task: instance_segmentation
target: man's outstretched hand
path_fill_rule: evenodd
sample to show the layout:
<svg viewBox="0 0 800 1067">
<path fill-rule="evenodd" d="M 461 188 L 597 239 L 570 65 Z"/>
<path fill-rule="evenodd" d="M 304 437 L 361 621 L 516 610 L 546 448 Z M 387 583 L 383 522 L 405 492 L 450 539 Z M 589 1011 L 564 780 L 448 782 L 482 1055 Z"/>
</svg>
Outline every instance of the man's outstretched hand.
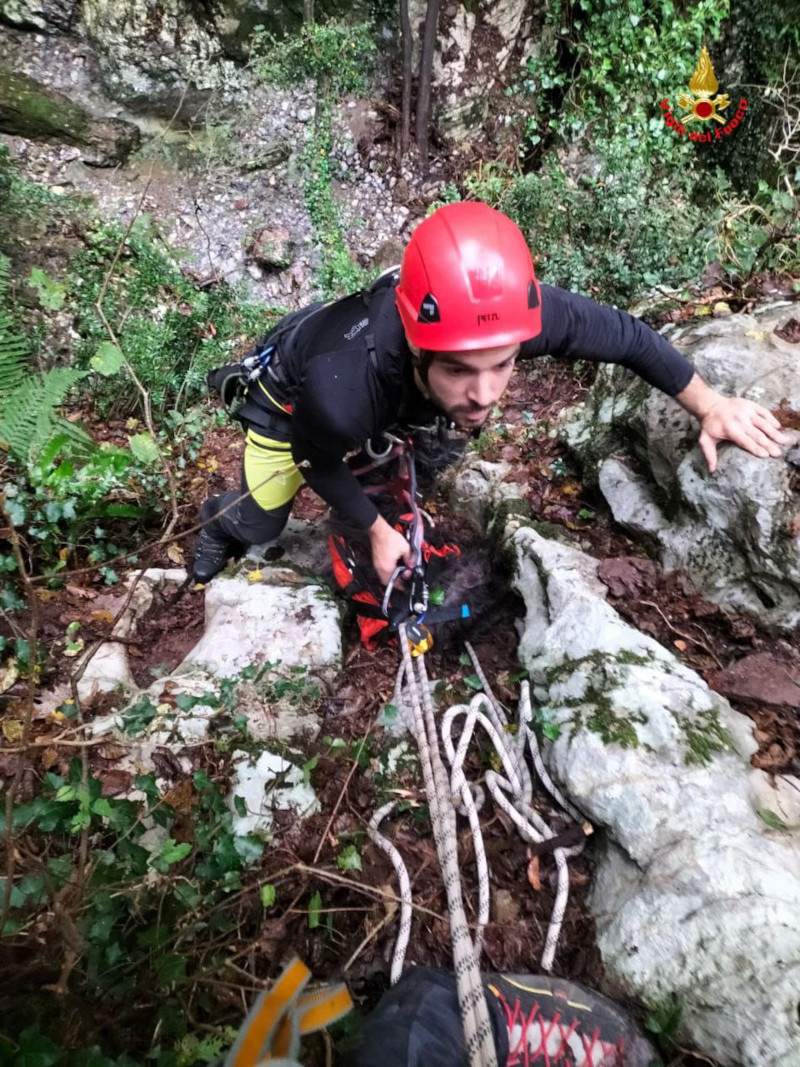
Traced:
<svg viewBox="0 0 800 1067">
<path fill-rule="evenodd" d="M 390 525 L 383 517 L 379 516 L 369 529 L 373 565 L 380 581 L 384 587 L 388 584 L 397 566 L 403 561 L 409 567 L 413 566 L 413 554 L 407 539 Z M 400 577 L 410 578 L 412 572 L 406 571 Z"/>
<path fill-rule="evenodd" d="M 699 444 L 711 472 L 715 472 L 717 465 L 717 447 L 720 442 L 729 440 L 755 456 L 778 458 L 781 454 L 783 445 L 788 444 L 789 439 L 782 433 L 778 419 L 766 408 L 748 399 L 719 397 L 701 418 L 701 429 Z"/>
<path fill-rule="evenodd" d="M 721 396 L 708 386 L 696 372 L 687 386 L 676 397 L 679 403 L 699 420 L 701 427 L 699 444 L 711 472 L 717 469 L 717 448 L 720 442 L 729 440 L 754 455 L 763 458 L 780 456 L 782 446 L 789 444 L 789 438 L 782 433 L 777 418 L 765 407 L 753 401 L 742 398 L 728 398 Z"/>
</svg>

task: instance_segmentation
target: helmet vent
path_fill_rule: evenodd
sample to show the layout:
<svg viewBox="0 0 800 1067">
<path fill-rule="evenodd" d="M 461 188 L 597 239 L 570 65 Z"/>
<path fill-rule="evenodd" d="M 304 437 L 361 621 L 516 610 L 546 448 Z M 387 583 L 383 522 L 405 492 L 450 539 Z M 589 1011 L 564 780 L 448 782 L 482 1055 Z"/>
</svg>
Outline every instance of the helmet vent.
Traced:
<svg viewBox="0 0 800 1067">
<path fill-rule="evenodd" d="M 430 293 L 426 293 L 421 303 L 417 321 L 421 323 L 433 323 L 441 321 L 437 299 Z"/>
<path fill-rule="evenodd" d="M 528 288 L 528 309 L 530 310 L 538 308 L 540 303 L 538 291 L 535 280 L 530 280 Z"/>
</svg>

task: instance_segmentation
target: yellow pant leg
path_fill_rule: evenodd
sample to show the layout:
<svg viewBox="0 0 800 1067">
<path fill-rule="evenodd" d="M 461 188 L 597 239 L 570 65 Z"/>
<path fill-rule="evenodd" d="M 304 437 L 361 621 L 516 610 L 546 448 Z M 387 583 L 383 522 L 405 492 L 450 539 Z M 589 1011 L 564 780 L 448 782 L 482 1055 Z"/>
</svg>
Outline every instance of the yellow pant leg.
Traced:
<svg viewBox="0 0 800 1067">
<path fill-rule="evenodd" d="M 294 497 L 304 481 L 300 470 L 296 468 L 288 443 L 279 442 L 248 429 L 244 457 L 244 469 L 247 486 L 251 490 L 254 501 L 263 509 L 269 511 L 285 504 Z"/>
</svg>

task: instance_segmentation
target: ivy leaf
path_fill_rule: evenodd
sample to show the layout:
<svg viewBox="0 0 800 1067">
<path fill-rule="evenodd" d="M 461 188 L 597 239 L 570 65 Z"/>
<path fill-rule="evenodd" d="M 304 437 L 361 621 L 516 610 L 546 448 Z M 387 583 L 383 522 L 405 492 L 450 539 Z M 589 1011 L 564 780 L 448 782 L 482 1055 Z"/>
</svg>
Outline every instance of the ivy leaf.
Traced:
<svg viewBox="0 0 800 1067">
<path fill-rule="evenodd" d="M 361 857 L 358 850 L 354 844 L 350 844 L 341 851 L 337 857 L 337 865 L 342 871 L 351 870 L 362 870 L 362 866 Z"/>
<path fill-rule="evenodd" d="M 118 346 L 107 341 L 100 344 L 95 354 L 89 361 L 92 368 L 98 373 L 104 376 L 111 376 L 117 373 L 123 366 L 123 355 Z"/>
<path fill-rule="evenodd" d="M 62 1058 L 62 1051 L 40 1032 L 37 1024 L 21 1032 L 17 1051 L 13 1061 L 20 1067 L 51 1067 Z"/>
<path fill-rule="evenodd" d="M 167 985 L 184 977 L 186 969 L 186 961 L 185 957 L 174 954 L 166 954 L 158 957 L 156 965 L 156 972 L 157 980 L 159 985 Z"/>
<path fill-rule="evenodd" d="M 64 284 L 55 282 L 46 272 L 39 268 L 33 268 L 27 282 L 35 288 L 41 305 L 48 310 L 60 310 L 64 303 L 66 288 Z"/>
<path fill-rule="evenodd" d="M 779 816 L 769 809 L 757 809 L 757 814 L 765 824 L 771 829 L 784 832 L 788 832 L 789 828 Z"/>
<path fill-rule="evenodd" d="M 276 898 L 276 890 L 274 884 L 266 884 L 261 887 L 260 897 L 263 907 L 268 908 L 274 905 Z"/>
<path fill-rule="evenodd" d="M 157 855 L 152 858 L 152 866 L 162 873 L 166 873 L 171 865 L 181 861 L 190 853 L 192 845 L 187 842 L 177 844 L 172 838 L 168 838 Z"/>
<path fill-rule="evenodd" d="M 483 684 L 480 679 L 475 673 L 464 677 L 463 682 L 475 691 L 483 691 Z"/>
<path fill-rule="evenodd" d="M 158 461 L 160 454 L 159 448 L 153 438 L 149 433 L 142 433 L 133 435 L 128 438 L 131 451 L 135 458 L 140 462 L 146 465 L 150 465 Z"/>
</svg>

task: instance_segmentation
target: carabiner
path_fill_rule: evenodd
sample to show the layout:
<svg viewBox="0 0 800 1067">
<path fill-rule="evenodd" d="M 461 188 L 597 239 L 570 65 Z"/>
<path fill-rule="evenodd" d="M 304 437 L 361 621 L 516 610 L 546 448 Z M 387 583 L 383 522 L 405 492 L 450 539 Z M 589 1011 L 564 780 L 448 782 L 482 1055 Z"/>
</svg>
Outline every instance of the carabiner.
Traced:
<svg viewBox="0 0 800 1067">
<path fill-rule="evenodd" d="M 372 445 L 372 439 L 367 439 L 364 445 L 364 449 L 371 460 L 383 460 L 389 457 L 393 450 L 398 445 L 405 445 L 402 439 L 387 431 L 383 431 L 382 436 L 386 442 L 386 448 L 381 452 L 377 452 Z"/>
</svg>

